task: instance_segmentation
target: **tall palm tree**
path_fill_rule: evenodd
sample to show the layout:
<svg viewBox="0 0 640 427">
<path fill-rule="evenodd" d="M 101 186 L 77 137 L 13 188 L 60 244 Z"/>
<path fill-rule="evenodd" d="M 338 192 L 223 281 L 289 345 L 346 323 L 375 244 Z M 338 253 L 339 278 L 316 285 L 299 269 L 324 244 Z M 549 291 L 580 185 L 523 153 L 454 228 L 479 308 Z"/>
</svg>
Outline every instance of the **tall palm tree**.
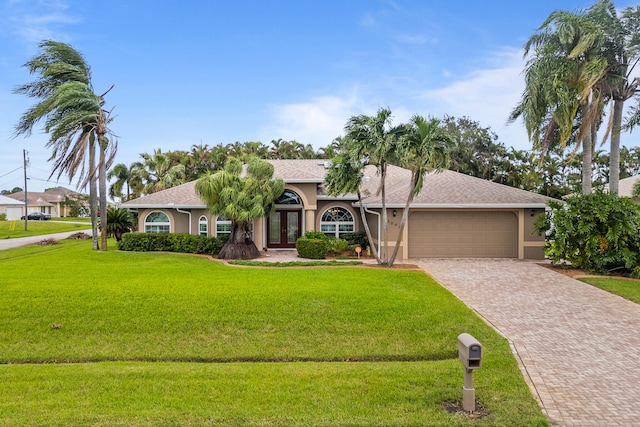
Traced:
<svg viewBox="0 0 640 427">
<path fill-rule="evenodd" d="M 521 100 L 511 114 L 510 122 L 522 116 L 530 139 L 536 149 L 540 150 L 543 156 L 555 143 L 563 147 L 572 139 L 582 143 L 583 156 L 582 191 L 586 194 L 591 193 L 591 160 L 594 138 L 602 113 L 605 96 L 597 85 L 607 70 L 607 61 L 599 54 L 604 40 L 604 32 L 583 12 L 576 14 L 564 11 L 554 11 L 525 45 L 525 57 L 529 57 L 525 71 L 525 90 Z"/>
<path fill-rule="evenodd" d="M 640 6 L 628 7 L 619 15 L 613 3 L 609 0 L 601 0 L 589 8 L 589 16 L 595 23 L 601 27 L 605 35 L 605 40 L 602 52 L 608 64 L 607 72 L 600 83 L 601 90 L 608 96 L 611 104 L 611 111 L 605 139 L 610 135 L 609 191 L 617 194 L 620 175 L 620 144 L 623 116 L 623 110 L 625 102 L 635 96 L 638 85 L 638 80 L 631 77 L 640 58 L 640 41 L 638 35 L 640 28 Z"/>
<path fill-rule="evenodd" d="M 116 148 L 115 141 L 111 142 L 105 137 L 111 133 L 107 125 L 110 120 L 107 112 L 103 110 L 104 98 L 95 94 L 91 85 L 90 67 L 78 51 L 64 43 L 47 40 L 39 44 L 40 53 L 25 64 L 31 74 L 40 74 L 39 78 L 32 82 L 18 87 L 14 92 L 39 99 L 38 103 L 26 111 L 21 117 L 15 129 L 15 136 L 22 135 L 29 136 L 34 126 L 44 119 L 44 131 L 49 134 L 49 140 L 45 147 L 52 149 L 50 160 L 55 161 L 50 176 L 67 174 L 71 181 L 79 173 L 79 187 L 89 186 L 94 250 L 99 248 L 98 240 L 96 210 L 97 204 L 97 190 L 95 182 L 98 177 L 95 159 L 96 143 L 100 145 L 101 155 L 101 165 L 106 168 L 115 155 Z M 104 235 L 102 249 L 106 251 L 106 217 L 101 226 Z M 101 204 L 106 205 L 106 190 L 100 194 Z M 106 189 L 106 177 L 100 174 L 103 183 Z"/>
<path fill-rule="evenodd" d="M 450 160 L 450 155 L 456 145 L 454 139 L 442 128 L 439 120 L 432 118 L 427 120 L 417 115 L 411 118 L 411 124 L 406 133 L 401 140 L 400 151 L 400 164 L 411 171 L 411 177 L 409 189 L 399 229 L 399 235 L 388 265 L 393 265 L 400 246 L 400 239 L 407 220 L 410 206 L 415 196 L 420 193 L 423 187 L 425 175 L 430 172 L 439 172 L 448 167 Z"/>
<path fill-rule="evenodd" d="M 107 179 L 110 180 L 116 178 L 115 182 L 109 187 L 109 196 L 113 198 L 119 198 L 122 202 L 127 201 L 140 196 L 142 189 L 142 183 L 139 176 L 135 174 L 132 168 L 122 163 L 118 163 L 107 173 Z M 123 193 L 123 188 L 125 188 L 127 192 Z"/>
</svg>

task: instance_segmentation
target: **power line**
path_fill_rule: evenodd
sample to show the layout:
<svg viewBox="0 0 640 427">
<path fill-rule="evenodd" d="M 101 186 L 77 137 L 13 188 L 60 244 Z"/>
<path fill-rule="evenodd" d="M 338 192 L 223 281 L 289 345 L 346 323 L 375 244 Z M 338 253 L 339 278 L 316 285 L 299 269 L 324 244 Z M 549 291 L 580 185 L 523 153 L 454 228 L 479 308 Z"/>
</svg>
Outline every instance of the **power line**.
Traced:
<svg viewBox="0 0 640 427">
<path fill-rule="evenodd" d="M 2 178 L 8 175 L 21 169 L 22 169 L 22 166 L 19 167 L 3 175 L 0 175 L 0 178 Z"/>
</svg>

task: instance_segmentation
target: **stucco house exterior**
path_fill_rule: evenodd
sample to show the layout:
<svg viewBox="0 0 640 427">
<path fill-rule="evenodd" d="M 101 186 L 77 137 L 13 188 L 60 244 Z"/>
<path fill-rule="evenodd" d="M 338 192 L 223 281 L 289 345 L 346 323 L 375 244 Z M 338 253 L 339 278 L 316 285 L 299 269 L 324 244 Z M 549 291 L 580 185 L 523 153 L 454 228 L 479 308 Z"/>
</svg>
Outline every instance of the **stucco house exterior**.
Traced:
<svg viewBox="0 0 640 427">
<path fill-rule="evenodd" d="M 69 198 L 75 200 L 81 200 L 83 195 L 66 188 L 60 186 L 46 190 L 45 192 L 27 192 L 28 202 L 28 213 L 37 212 L 41 212 L 49 214 L 53 217 L 63 217 L 70 216 L 71 207 L 65 205 L 65 201 Z M 24 206 L 25 192 L 21 191 L 6 196 L 17 201 Z"/>
<path fill-rule="evenodd" d="M 0 194 L 0 214 L 5 214 L 7 220 L 18 220 L 24 213 L 24 204 L 22 204 L 16 200 Z"/>
<path fill-rule="evenodd" d="M 533 233 L 533 221 L 543 213 L 550 198 L 544 196 L 451 171 L 427 174 L 422 191 L 414 198 L 404 230 L 400 234 L 399 227 L 409 189 L 410 171 L 390 165 L 387 179 L 386 206 L 389 220 L 387 245 L 393 248 L 397 239 L 401 240 L 398 259 L 433 257 L 470 257 L 543 259 L 544 237 Z M 258 248 L 265 250 L 289 250 L 295 248 L 296 239 L 308 231 L 316 230 L 339 237 L 344 233 L 364 230 L 356 195 L 330 197 L 325 193 L 323 184 L 328 165 L 325 160 L 267 160 L 274 165 L 274 177 L 284 179 L 286 191 L 277 203 L 275 212 L 267 218 L 260 218 L 253 223 L 252 237 Z M 195 182 L 191 182 L 126 202 L 121 206 L 138 212 L 138 230 L 144 232 L 165 232 L 199 234 L 214 236 L 230 232 L 230 223 L 224 219 L 213 217 L 195 191 Z M 366 169 L 362 191 L 367 220 L 375 240 L 380 237 L 381 199 L 377 192 L 379 178 L 374 167 Z"/>
</svg>

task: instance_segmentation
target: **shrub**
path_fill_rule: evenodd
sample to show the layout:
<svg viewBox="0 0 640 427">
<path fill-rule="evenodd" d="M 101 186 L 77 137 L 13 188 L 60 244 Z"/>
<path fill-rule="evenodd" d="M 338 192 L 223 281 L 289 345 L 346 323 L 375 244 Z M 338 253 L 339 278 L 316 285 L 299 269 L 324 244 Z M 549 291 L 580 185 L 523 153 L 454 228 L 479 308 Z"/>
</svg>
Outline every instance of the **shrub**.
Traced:
<svg viewBox="0 0 640 427">
<path fill-rule="evenodd" d="M 330 238 L 322 232 L 320 231 L 307 231 L 304 236 L 305 238 L 310 239 L 321 239 L 326 240 Z"/>
<path fill-rule="evenodd" d="M 566 200 L 566 204 L 550 201 L 551 212 L 537 219 L 535 225 L 536 231 L 540 233 L 549 232 L 545 247 L 545 253 L 554 262 L 567 261 L 577 268 L 600 273 L 615 271 L 632 273 L 639 264 L 640 240 L 640 208 L 630 199 L 598 190 L 591 194 L 572 197 Z"/>
<path fill-rule="evenodd" d="M 1 213 L 0 216 L 0 221 L 6 221 L 6 213 Z"/>
<path fill-rule="evenodd" d="M 327 238 L 309 238 L 306 237 L 297 239 L 296 243 L 296 247 L 299 256 L 303 258 L 314 259 L 325 259 L 327 252 Z"/>
<path fill-rule="evenodd" d="M 364 250 L 369 246 L 369 243 L 365 231 L 359 231 L 361 232 L 343 233 L 341 236 L 341 238 L 347 241 L 349 245 L 354 247 L 359 246 Z"/>
<path fill-rule="evenodd" d="M 327 238 L 327 253 L 333 255 L 340 255 L 348 249 L 349 244 L 346 240 L 338 239 L 334 237 Z"/>
<path fill-rule="evenodd" d="M 205 254 L 217 254 L 228 239 L 228 236 L 214 237 L 210 237 L 197 235 L 183 234 L 155 233 L 139 233 L 127 233 L 122 236 L 122 240 L 118 244 L 118 249 L 125 251 L 163 251 L 184 253 Z"/>
</svg>

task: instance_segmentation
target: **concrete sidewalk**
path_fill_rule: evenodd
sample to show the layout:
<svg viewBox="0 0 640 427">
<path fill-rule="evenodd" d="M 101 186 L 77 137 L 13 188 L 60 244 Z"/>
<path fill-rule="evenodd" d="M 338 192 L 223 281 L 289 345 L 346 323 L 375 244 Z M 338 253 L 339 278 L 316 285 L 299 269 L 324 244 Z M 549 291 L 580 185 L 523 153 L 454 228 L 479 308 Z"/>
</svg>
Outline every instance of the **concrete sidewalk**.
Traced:
<svg viewBox="0 0 640 427">
<path fill-rule="evenodd" d="M 57 240 L 65 239 L 71 235 L 80 232 L 90 235 L 93 233 L 90 227 L 89 229 L 85 230 L 78 230 L 67 232 L 25 237 L 6 239 L 0 239 L 0 250 L 8 249 L 27 245 L 36 243 L 49 238 L 53 238 Z"/>
</svg>

